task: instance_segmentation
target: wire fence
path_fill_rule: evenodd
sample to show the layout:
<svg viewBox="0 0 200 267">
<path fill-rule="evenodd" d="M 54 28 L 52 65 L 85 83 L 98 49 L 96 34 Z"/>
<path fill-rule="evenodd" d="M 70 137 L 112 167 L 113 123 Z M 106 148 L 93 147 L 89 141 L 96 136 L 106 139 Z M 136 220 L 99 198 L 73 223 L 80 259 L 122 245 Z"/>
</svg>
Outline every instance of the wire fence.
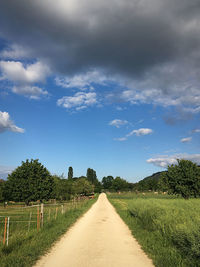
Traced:
<svg viewBox="0 0 200 267">
<path fill-rule="evenodd" d="M 21 236 L 23 236 L 33 231 L 40 231 L 45 225 L 54 220 L 56 222 L 57 218 L 63 216 L 67 212 L 71 210 L 76 209 L 83 205 L 87 199 L 80 199 L 72 201 L 54 204 L 41 204 L 23 207 L 18 206 L 14 206 L 0 207 L 0 246 L 8 246 L 9 242 Z"/>
</svg>

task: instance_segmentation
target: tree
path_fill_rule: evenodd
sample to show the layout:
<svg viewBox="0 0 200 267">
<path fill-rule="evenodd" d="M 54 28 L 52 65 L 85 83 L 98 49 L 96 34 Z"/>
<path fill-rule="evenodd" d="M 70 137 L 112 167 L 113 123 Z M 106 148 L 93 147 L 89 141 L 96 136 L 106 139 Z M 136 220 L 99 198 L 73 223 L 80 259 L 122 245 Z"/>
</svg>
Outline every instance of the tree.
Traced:
<svg viewBox="0 0 200 267">
<path fill-rule="evenodd" d="M 101 184 L 98 180 L 97 178 L 96 171 L 90 168 L 87 169 L 87 175 L 86 173 L 87 179 L 93 186 L 94 184 L 94 192 L 96 192 L 100 193 L 101 191 Z"/>
<path fill-rule="evenodd" d="M 103 188 L 108 190 L 111 189 L 113 180 L 114 178 L 111 176 L 106 176 L 108 177 L 103 177 L 102 182 Z"/>
<path fill-rule="evenodd" d="M 196 164 L 191 161 L 182 159 L 181 160 L 177 159 L 177 165 L 174 165 L 168 166 L 168 170 L 165 174 L 164 172 L 162 179 L 167 188 L 169 193 L 179 195 L 186 199 L 193 196 L 196 197 L 200 195 L 200 169 Z"/>
<path fill-rule="evenodd" d="M 121 178 L 122 177 L 116 177 L 112 182 L 112 188 L 116 191 L 120 191 L 127 190 L 129 189 L 129 185 L 127 181 L 126 180 Z"/>
<path fill-rule="evenodd" d="M 58 200 L 69 200 L 71 198 L 72 190 L 72 185 L 73 181 L 72 179 L 70 180 L 66 179 L 61 176 L 54 175 L 53 177 L 55 185 L 55 198 Z"/>
<path fill-rule="evenodd" d="M 93 184 L 97 183 L 98 181 L 96 173 L 96 171 L 90 168 L 89 169 L 88 167 L 86 176 L 88 180 L 88 181 L 92 183 Z"/>
<path fill-rule="evenodd" d="M 40 163 L 37 158 L 36 160 L 31 159 L 24 162 L 18 167 L 9 175 L 5 186 L 6 200 L 23 201 L 27 204 L 31 201 L 41 200 L 41 201 L 50 199 L 54 197 L 55 187 L 54 181 L 48 170 Z"/>
<path fill-rule="evenodd" d="M 77 180 L 73 182 L 72 189 L 74 194 L 81 194 L 86 195 L 93 192 L 94 191 L 94 187 L 87 179 L 83 178 L 81 178 L 77 179 Z"/>
<path fill-rule="evenodd" d="M 3 193 L 4 191 L 5 184 L 6 182 L 2 179 L 0 179 L 0 201 L 3 201 L 4 199 Z"/>
<path fill-rule="evenodd" d="M 73 178 L 73 168 L 70 166 L 68 170 L 68 178 L 69 180 Z"/>
</svg>

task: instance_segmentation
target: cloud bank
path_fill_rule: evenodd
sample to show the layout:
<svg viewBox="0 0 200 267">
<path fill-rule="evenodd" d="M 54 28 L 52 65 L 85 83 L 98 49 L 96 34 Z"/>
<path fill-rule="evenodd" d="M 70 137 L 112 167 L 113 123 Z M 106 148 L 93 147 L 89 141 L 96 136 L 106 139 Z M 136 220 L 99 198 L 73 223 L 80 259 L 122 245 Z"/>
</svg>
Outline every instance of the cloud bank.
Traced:
<svg viewBox="0 0 200 267">
<path fill-rule="evenodd" d="M 184 153 L 186 154 L 177 154 L 170 156 L 165 155 L 153 158 L 147 159 L 149 160 L 145 161 L 159 167 L 166 168 L 170 165 L 175 164 L 177 164 L 177 159 L 183 159 L 190 160 L 198 164 L 200 164 L 200 154 L 190 154 Z"/>
<path fill-rule="evenodd" d="M 131 0 L 103 0 L 99 1 L 85 0 L 80 1 L 76 0 L 42 0 L 29 1 L 23 0 L 2 0 L 0 12 L 0 36 L 12 44 L 2 50 L 4 58 L 9 57 L 18 58 L 27 57 L 37 59 L 44 64 L 49 66 L 58 75 L 57 83 L 64 87 L 83 86 L 89 86 L 95 81 L 100 84 L 105 81 L 114 81 L 122 88 L 118 95 L 119 101 L 125 101 L 132 104 L 141 103 L 151 103 L 165 107 L 169 106 L 182 107 L 189 113 L 196 114 L 200 112 L 200 16 L 200 2 L 195 0 L 186 1 L 180 0 Z M 14 64 L 21 70 L 18 79 L 32 81 L 37 79 L 25 71 L 21 74 L 22 66 Z M 13 73 L 7 72 L 8 78 L 13 78 Z"/>
</svg>

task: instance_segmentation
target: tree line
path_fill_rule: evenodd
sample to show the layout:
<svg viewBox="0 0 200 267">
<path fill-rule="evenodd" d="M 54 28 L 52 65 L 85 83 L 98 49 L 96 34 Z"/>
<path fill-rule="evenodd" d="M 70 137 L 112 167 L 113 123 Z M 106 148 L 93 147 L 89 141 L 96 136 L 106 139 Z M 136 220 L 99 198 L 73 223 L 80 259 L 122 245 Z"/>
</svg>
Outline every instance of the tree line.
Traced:
<svg viewBox="0 0 200 267">
<path fill-rule="evenodd" d="M 64 200 L 68 200 L 75 196 L 79 195 L 86 196 L 95 193 L 99 193 L 103 191 L 110 191 L 114 192 L 125 191 L 166 191 L 170 194 L 180 195 L 187 200 L 190 197 L 200 197 L 200 167 L 196 164 L 188 160 L 177 160 L 177 164 L 169 166 L 168 167 L 167 171 L 155 173 L 151 176 L 145 178 L 137 183 L 131 183 L 120 177 L 107 176 L 103 178 L 101 182 L 97 179 L 96 171 L 90 168 L 87 169 L 86 176 L 74 177 L 73 174 L 73 169 L 70 165 L 68 169 L 68 177 L 53 175 L 40 163 L 38 159 L 34 160 L 35 159 L 27 160 L 22 162 L 21 166 L 17 167 L 12 173 L 8 175 L 7 181 L 0 179 L 0 201 L 22 201 L 28 204 L 33 201 L 43 201 L 51 199 Z"/>
</svg>

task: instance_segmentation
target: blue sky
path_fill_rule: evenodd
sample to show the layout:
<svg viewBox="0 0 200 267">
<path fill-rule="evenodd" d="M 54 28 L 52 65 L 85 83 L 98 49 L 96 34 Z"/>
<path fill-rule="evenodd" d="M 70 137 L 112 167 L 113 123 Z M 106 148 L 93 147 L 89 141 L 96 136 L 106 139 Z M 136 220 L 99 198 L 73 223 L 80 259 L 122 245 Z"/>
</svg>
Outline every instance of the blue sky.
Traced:
<svg viewBox="0 0 200 267">
<path fill-rule="evenodd" d="M 75 176 L 85 175 L 88 167 L 95 169 L 100 180 L 107 175 L 120 176 L 131 182 L 135 182 L 155 172 L 163 170 L 170 164 L 175 163 L 177 158 L 186 158 L 200 164 L 199 146 L 200 142 L 200 124 L 199 120 L 200 106 L 200 70 L 199 61 L 200 53 L 199 26 L 200 20 L 196 11 L 200 6 L 194 1 L 187 3 L 176 0 L 172 6 L 172 1 L 143 0 L 140 5 L 138 1 L 97 1 L 84 0 L 81 4 L 77 1 L 47 0 L 27 4 L 26 1 L 16 0 L 14 4 L 11 0 L 3 1 L 0 14 L 0 177 L 6 178 L 7 174 L 20 164 L 22 160 L 37 158 L 53 173 L 66 175 L 69 166 L 73 167 Z M 25 16 L 31 7 L 31 16 Z"/>
</svg>

